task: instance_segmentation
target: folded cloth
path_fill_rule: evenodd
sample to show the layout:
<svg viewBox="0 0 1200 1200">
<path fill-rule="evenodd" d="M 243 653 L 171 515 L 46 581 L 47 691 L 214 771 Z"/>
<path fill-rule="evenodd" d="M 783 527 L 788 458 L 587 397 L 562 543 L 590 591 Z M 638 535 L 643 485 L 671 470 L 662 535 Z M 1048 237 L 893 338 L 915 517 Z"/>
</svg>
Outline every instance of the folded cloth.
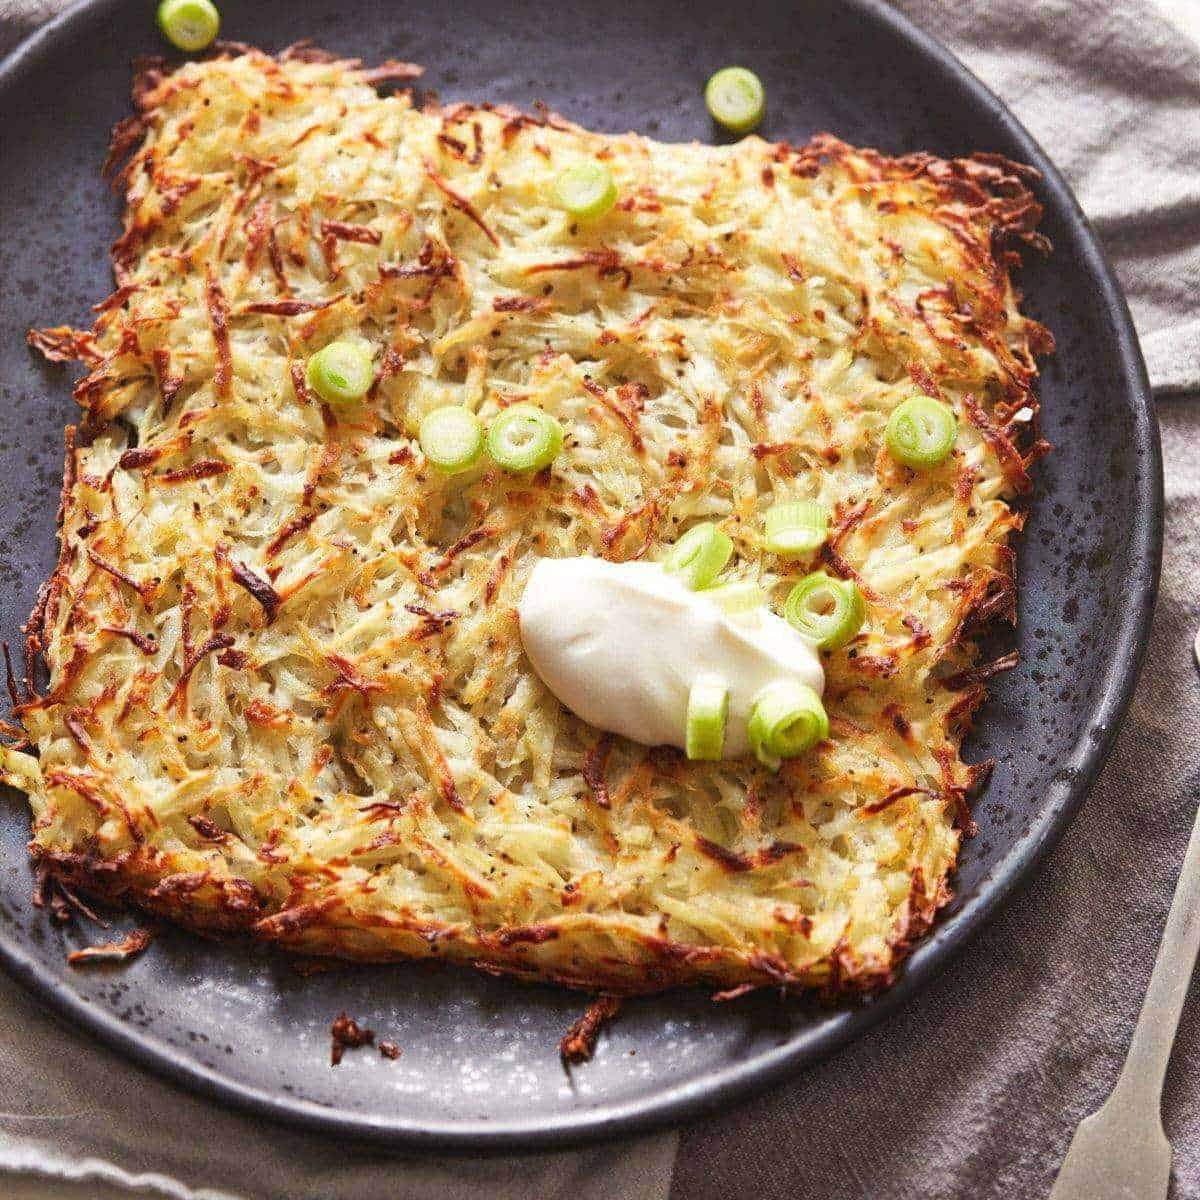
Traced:
<svg viewBox="0 0 1200 1200">
<path fill-rule="evenodd" d="M 1200 102 L 1196 44 L 1142 0 L 1041 0 L 1037 3 L 1004 3 L 1000 0 L 945 5 L 935 0 L 902 0 L 897 5 L 950 46 L 1008 104 L 1068 178 L 1120 278 L 1133 311 L 1148 369 L 1157 395 L 1200 390 L 1200 307 L 1195 300 L 1200 282 Z M 1200 5 L 1194 0 L 1165 0 L 1195 29 L 1200 29 Z"/>
<path fill-rule="evenodd" d="M 1200 773 L 1190 749 L 1199 706 L 1189 647 L 1200 612 L 1200 409 L 1164 401 L 1160 408 L 1167 472 L 1167 543 L 1161 596 L 1147 667 L 1128 721 L 1099 786 L 1040 876 L 947 973 L 897 1016 L 830 1060 L 769 1095 L 684 1130 L 676 1159 L 676 1134 L 569 1153 L 471 1161 L 394 1155 L 340 1144 L 219 1109 L 139 1070 L 44 1015 L 15 985 L 0 980 L 0 1173 L 0 1192 L 17 1200 L 45 1196 L 103 1199 L 133 1194 L 195 1198 L 372 1197 L 520 1200 L 709 1200 L 747 1194 L 766 1200 L 949 1200 L 1044 1196 L 1077 1120 L 1099 1103 L 1115 1078 L 1144 990 L 1200 791 Z M 1200 392 L 1200 122 L 1200 52 L 1146 0 L 977 1 L 901 0 L 900 7 L 945 41 L 1008 102 L 1063 169 L 1098 229 L 1129 296 L 1156 391 L 1160 396 Z M 1183 1067 L 1200 1052 L 1200 1003 L 1186 1011 L 1163 1109 L 1175 1148 L 1175 1196 L 1200 1197 L 1200 1079 Z M 57 6 L 54 0 L 0 0 L 0 50 Z"/>
</svg>

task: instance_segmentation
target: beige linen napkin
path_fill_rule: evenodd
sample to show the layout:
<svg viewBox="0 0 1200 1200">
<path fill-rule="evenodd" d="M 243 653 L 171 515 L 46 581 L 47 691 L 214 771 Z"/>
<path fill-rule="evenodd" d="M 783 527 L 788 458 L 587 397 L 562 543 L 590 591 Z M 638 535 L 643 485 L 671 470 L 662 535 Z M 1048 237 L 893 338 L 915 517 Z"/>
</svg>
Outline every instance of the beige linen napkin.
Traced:
<svg viewBox="0 0 1200 1200">
<path fill-rule="evenodd" d="M 684 1131 L 676 1160 L 676 1134 L 565 1154 L 477 1160 L 398 1157 L 249 1119 L 192 1097 L 56 1024 L 12 984 L 0 977 L 0 1196 L 105 1199 L 131 1193 L 182 1198 L 426 1198 L 510 1200 L 718 1200 L 737 1195 L 763 1200 L 1028 1200 L 1045 1195 L 1073 1127 L 1114 1081 L 1144 989 L 1200 790 L 1194 745 L 1200 693 L 1188 655 L 1200 608 L 1200 409 L 1169 399 L 1160 406 L 1167 468 L 1167 543 L 1162 592 L 1149 660 L 1132 712 L 1103 780 L 1041 875 L 947 973 L 898 1015 L 846 1050 L 770 1094 Z M 1099 231 L 1128 292 L 1158 395 L 1200 392 L 1200 61 L 1200 53 L 1146 1 L 901 0 L 900 7 L 944 40 L 1007 101 L 1068 176 Z M 1190 1067 L 1200 1050 L 1200 1004 L 1193 1002 L 1184 1019 L 1165 1101 L 1166 1123 L 1175 1144 L 1175 1197 L 1200 1197 L 1200 1077 Z M 55 3 L 0 0 L 0 49 Z M 1196 20 L 1200 0 L 1160 0 Z"/>
</svg>

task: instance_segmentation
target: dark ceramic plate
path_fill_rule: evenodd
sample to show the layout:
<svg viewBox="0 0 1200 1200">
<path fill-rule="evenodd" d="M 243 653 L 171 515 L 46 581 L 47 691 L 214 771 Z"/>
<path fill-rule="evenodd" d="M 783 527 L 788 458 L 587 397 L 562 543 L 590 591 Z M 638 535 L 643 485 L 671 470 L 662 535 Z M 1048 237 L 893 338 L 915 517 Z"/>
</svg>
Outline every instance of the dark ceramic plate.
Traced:
<svg viewBox="0 0 1200 1200">
<path fill-rule="evenodd" d="M 1030 262 L 1022 276 L 1029 308 L 1059 339 L 1041 385 L 1046 434 L 1059 450 L 1041 465 L 1020 554 L 1022 666 L 998 681 L 969 751 L 1001 762 L 977 810 L 981 834 L 964 848 L 955 901 L 890 992 L 868 1007 L 820 1011 L 766 997 L 715 1007 L 700 993 L 632 1002 L 588 1066 L 565 1074 L 556 1041 L 584 1006 L 580 996 L 437 967 L 356 968 L 304 979 L 280 956 L 243 944 L 218 945 L 175 931 L 126 968 L 70 969 L 64 957 L 87 933 L 54 927 L 29 905 L 26 807 L 14 794 L 0 799 L 0 953 L 8 970 L 67 1016 L 147 1065 L 215 1097 L 314 1127 L 393 1142 L 500 1148 L 575 1141 L 686 1118 L 804 1067 L 904 1003 L 962 947 L 1059 838 L 1099 768 L 1130 697 L 1146 641 L 1158 573 L 1162 521 L 1160 455 L 1144 370 L 1124 301 L 1065 182 L 1007 110 L 938 45 L 875 0 L 661 4 L 567 0 L 533 6 L 489 0 L 398 6 L 383 0 L 223 0 L 224 35 L 274 49 L 306 35 L 338 52 L 421 61 L 442 98 L 505 101 L 528 109 L 538 99 L 587 126 L 681 140 L 713 137 L 700 92 L 710 71 L 734 61 L 750 65 L 764 78 L 771 107 L 763 134 L 798 141 L 821 129 L 892 152 L 926 149 L 948 156 L 985 148 L 1038 166 L 1053 258 Z M 85 2 L 42 30 L 0 67 L 3 238 L 0 242 L 0 457 L 10 501 L 0 508 L 0 629 L 12 640 L 52 562 L 63 425 L 73 414 L 67 377 L 25 349 L 27 326 L 89 321 L 88 306 L 109 291 L 107 247 L 117 228 L 117 203 L 98 179 L 109 127 L 127 111 L 130 57 L 160 51 L 148 0 Z M 329 1023 L 342 1007 L 404 1047 L 399 1062 L 361 1053 L 329 1070 Z"/>
</svg>

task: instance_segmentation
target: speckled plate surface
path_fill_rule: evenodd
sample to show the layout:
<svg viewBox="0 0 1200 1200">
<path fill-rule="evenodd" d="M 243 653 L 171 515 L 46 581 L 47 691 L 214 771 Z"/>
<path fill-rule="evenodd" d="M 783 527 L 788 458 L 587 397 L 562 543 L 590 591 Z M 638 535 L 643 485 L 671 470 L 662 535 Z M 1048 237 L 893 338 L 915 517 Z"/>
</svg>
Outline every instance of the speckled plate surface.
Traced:
<svg viewBox="0 0 1200 1200">
<path fill-rule="evenodd" d="M 275 49 L 306 35 L 340 53 L 419 60 L 442 97 L 548 105 L 590 127 L 681 140 L 713 137 L 700 92 L 710 71 L 733 61 L 749 64 L 764 77 L 771 109 L 762 134 L 799 142 L 820 128 L 892 153 L 926 149 L 948 156 L 984 148 L 1037 165 L 1044 173 L 1045 231 L 1057 247 L 1050 263 L 1031 262 L 1021 277 L 1030 313 L 1054 330 L 1060 350 L 1045 366 L 1041 392 L 1046 435 L 1059 449 L 1037 468 L 1037 493 L 1019 549 L 1021 667 L 998 680 L 967 753 L 1001 762 L 976 811 L 982 832 L 964 848 L 955 901 L 889 993 L 868 1007 L 818 1010 L 764 996 L 717 1007 L 697 993 L 631 1002 L 588 1066 L 565 1073 L 556 1042 L 583 1007 L 579 996 L 437 966 L 355 968 L 304 978 L 281 956 L 239 943 L 217 944 L 172 931 L 126 968 L 70 969 L 64 957 L 88 932 L 54 926 L 29 904 L 28 814 L 21 796 L 0 796 L 0 956 L 9 972 L 51 1001 L 62 1014 L 147 1065 L 217 1098 L 342 1135 L 477 1149 L 568 1142 L 685 1118 L 803 1067 L 905 1002 L 962 947 L 1061 834 L 1102 762 L 1132 692 L 1152 613 L 1162 535 L 1161 460 L 1143 365 L 1124 303 L 1066 184 L 1004 107 L 942 49 L 874 0 L 663 4 L 459 0 L 415 7 L 378 0 L 223 0 L 224 36 Z M 146 0 L 93 0 L 47 26 L 0 67 L 1 204 L 4 234 L 0 242 L 0 463 L 7 497 L 0 509 L 0 631 L 12 641 L 52 563 L 63 424 L 75 415 L 67 376 L 25 348 L 28 326 L 90 321 L 88 306 L 110 290 L 107 247 L 118 229 L 118 204 L 97 175 L 111 125 L 126 112 L 131 56 L 161 51 Z M 329 1069 L 329 1022 L 342 1008 L 404 1047 L 398 1062 L 362 1052 Z"/>
</svg>

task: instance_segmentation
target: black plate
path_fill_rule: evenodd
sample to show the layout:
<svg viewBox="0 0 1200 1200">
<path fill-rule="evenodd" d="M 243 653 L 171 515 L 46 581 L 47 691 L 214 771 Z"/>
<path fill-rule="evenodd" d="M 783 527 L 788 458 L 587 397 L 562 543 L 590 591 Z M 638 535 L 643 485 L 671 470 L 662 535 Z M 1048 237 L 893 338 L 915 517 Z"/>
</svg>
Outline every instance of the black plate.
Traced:
<svg viewBox="0 0 1200 1200">
<path fill-rule="evenodd" d="M 955 903 L 890 993 L 866 1008 L 819 1011 L 765 997 L 716 1008 L 698 993 L 632 1002 L 589 1065 L 567 1076 L 558 1062 L 556 1040 L 583 1006 L 578 996 L 437 967 L 360 968 L 302 979 L 283 958 L 250 946 L 212 944 L 175 931 L 126 969 L 69 969 L 63 957 L 85 934 L 54 928 L 29 906 L 26 808 L 14 795 L 0 803 L 0 953 L 8 970 L 67 1016 L 145 1064 L 216 1097 L 326 1130 L 400 1142 L 479 1148 L 568 1142 L 683 1119 L 802 1068 L 908 1000 L 970 937 L 1058 839 L 1101 765 L 1133 689 L 1153 609 L 1161 541 L 1161 461 L 1144 370 L 1125 304 L 1067 185 L 1007 110 L 938 45 L 875 0 L 817 0 L 801 5 L 693 0 L 685 5 L 565 0 L 535 6 L 489 0 L 402 6 L 379 0 L 223 0 L 224 35 L 275 49 L 301 37 L 376 61 L 388 55 L 423 62 L 442 97 L 506 101 L 528 109 L 536 99 L 591 127 L 681 140 L 713 137 L 700 94 L 710 71 L 743 61 L 764 77 L 771 109 L 763 134 L 798 141 L 821 129 L 893 152 L 994 150 L 1039 166 L 1054 257 L 1023 272 L 1029 310 L 1054 330 L 1060 350 L 1046 366 L 1042 390 L 1046 434 L 1060 449 L 1038 468 L 1038 492 L 1020 548 L 1022 666 L 999 681 L 969 751 L 1001 761 L 977 812 L 982 833 L 964 849 Z M 60 477 L 61 427 L 74 414 L 65 373 L 42 364 L 22 343 L 28 325 L 89 322 L 88 306 L 109 291 L 108 243 L 117 229 L 117 204 L 97 177 L 110 125 L 125 113 L 131 55 L 159 52 L 148 1 L 101 0 L 78 7 L 37 34 L 0 68 L 0 137 L 3 141 L 0 325 L 0 454 L 9 500 L 0 510 L 0 627 L 12 638 L 54 556 L 53 518 Z M 403 1045 L 399 1062 L 360 1052 L 330 1071 L 327 1028 L 342 1007 Z"/>
</svg>

